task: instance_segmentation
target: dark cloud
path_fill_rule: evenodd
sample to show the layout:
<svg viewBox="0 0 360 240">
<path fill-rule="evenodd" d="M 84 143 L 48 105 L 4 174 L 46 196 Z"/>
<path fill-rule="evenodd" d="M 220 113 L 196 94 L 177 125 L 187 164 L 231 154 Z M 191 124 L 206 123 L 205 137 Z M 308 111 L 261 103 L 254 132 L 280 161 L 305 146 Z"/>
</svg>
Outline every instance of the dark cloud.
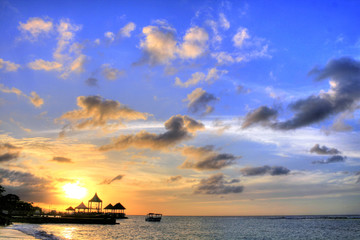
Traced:
<svg viewBox="0 0 360 240">
<path fill-rule="evenodd" d="M 110 123 L 117 124 L 123 124 L 124 121 L 138 120 L 139 119 L 146 120 L 150 115 L 146 113 L 142 113 L 131 109 L 117 101 L 104 99 L 99 96 L 79 96 L 77 99 L 77 104 L 80 109 L 70 111 L 62 115 L 58 120 L 67 120 L 71 122 L 65 126 L 60 134 L 64 134 L 65 129 L 89 129 L 99 127 L 106 128 Z"/>
<path fill-rule="evenodd" d="M 322 92 L 317 95 L 312 95 L 304 99 L 301 99 L 289 105 L 290 109 L 295 112 L 294 116 L 288 120 L 281 122 L 276 121 L 269 125 L 274 129 L 283 130 L 288 130 L 295 129 L 316 123 L 335 115 L 354 112 L 357 109 L 360 98 L 360 62 L 353 59 L 344 57 L 339 59 L 334 59 L 328 62 L 324 68 L 315 68 L 309 72 L 309 75 L 314 76 L 316 81 L 320 81 L 326 79 L 330 79 L 330 90 L 326 92 Z M 338 118 L 334 124 L 333 130 L 339 129 L 344 131 L 344 128 L 338 128 L 344 119 Z M 265 120 L 269 120 L 266 117 Z"/>
<path fill-rule="evenodd" d="M 320 147 L 320 145 L 319 144 L 315 144 L 310 150 L 311 153 L 316 153 L 322 155 L 334 155 L 342 153 L 338 150 L 334 148 L 329 148 L 325 146 Z"/>
<path fill-rule="evenodd" d="M 235 164 L 235 161 L 240 158 L 240 157 L 225 153 L 219 153 L 214 150 L 214 146 L 208 146 L 202 147 L 195 147 L 191 146 L 182 148 L 182 154 L 188 158 L 184 162 L 179 168 L 186 168 L 200 170 L 217 170 Z"/>
<path fill-rule="evenodd" d="M 53 157 L 52 161 L 55 161 L 61 163 L 73 163 L 73 161 L 71 159 L 63 157 Z"/>
<path fill-rule="evenodd" d="M 130 147 L 143 148 L 147 148 L 159 150 L 165 149 L 173 146 L 185 140 L 190 139 L 194 136 L 195 132 L 204 129 L 204 125 L 201 123 L 187 116 L 177 115 L 167 120 L 164 125 L 167 131 L 161 134 L 156 134 L 143 131 L 133 135 L 122 135 L 116 138 L 112 139 L 112 143 L 100 147 L 100 150 L 105 151 L 113 150 L 118 149 L 118 150 L 125 149 Z"/>
<path fill-rule="evenodd" d="M 270 120 L 276 118 L 278 113 L 277 110 L 270 108 L 269 108 L 265 106 L 262 106 L 250 112 L 246 115 L 244 120 L 242 124 L 242 128 L 246 128 L 251 126 L 251 125 L 260 123 L 264 125 L 269 124 Z"/>
<path fill-rule="evenodd" d="M 89 78 L 85 81 L 85 83 L 86 85 L 92 87 L 97 87 L 98 85 L 98 80 L 95 78 L 91 77 Z"/>
<path fill-rule="evenodd" d="M 330 83 L 331 87 L 329 91 L 318 95 L 314 95 L 296 102 L 289 106 L 296 112 L 293 118 L 284 122 L 279 122 L 274 125 L 275 128 L 287 130 L 290 129 L 294 129 L 312 124 L 323 120 L 333 115 L 347 111 L 352 112 L 354 111 L 360 98 L 360 62 L 350 58 L 342 58 L 338 59 L 334 59 L 328 62 L 324 68 L 315 68 L 309 72 L 309 75 L 314 75 L 317 81 L 320 81 L 326 79 L 331 79 Z"/>
<path fill-rule="evenodd" d="M 4 169 L 0 168 L 0 184 L 4 186 L 7 192 L 18 195 L 22 200 L 27 201 L 49 203 L 56 203 L 57 196 L 55 196 L 56 192 L 55 192 L 51 181 L 47 179 L 38 177 L 30 173 L 26 172 L 17 171 Z"/>
<path fill-rule="evenodd" d="M 220 173 L 213 175 L 208 178 L 204 179 L 202 179 L 198 185 L 195 185 L 195 188 L 194 193 L 197 194 L 213 194 L 211 195 L 221 194 L 240 193 L 244 190 L 244 186 L 235 185 L 237 186 L 231 185 L 235 182 L 233 180 L 229 181 L 224 180 L 224 174 Z"/>
<path fill-rule="evenodd" d="M 217 98 L 212 94 L 208 93 L 204 90 L 202 88 L 198 88 L 188 95 L 186 100 L 189 102 L 188 105 L 188 110 L 192 113 L 196 113 L 207 114 L 211 113 L 214 109 L 210 104 L 214 102 L 220 100 Z"/>
<path fill-rule="evenodd" d="M 171 183 L 176 182 L 182 179 L 182 176 L 180 175 L 176 175 L 178 176 L 171 176 L 168 180 L 167 178 L 167 182 Z"/>
<path fill-rule="evenodd" d="M 125 176 L 123 175 L 119 175 L 111 179 L 107 179 L 105 180 L 101 183 L 99 184 L 110 184 L 115 181 L 120 180 Z"/>
<path fill-rule="evenodd" d="M 340 162 L 344 162 L 346 160 L 346 156 L 337 155 L 333 155 L 335 156 L 332 156 L 326 159 L 317 161 L 313 161 L 313 164 L 327 164 Z"/>
<path fill-rule="evenodd" d="M 21 148 L 8 143 L 2 143 L 4 144 L 0 144 L 0 163 L 3 162 L 5 162 L 17 159 L 19 157 Z"/>
<path fill-rule="evenodd" d="M 259 167 L 252 167 L 244 168 L 240 170 L 243 175 L 248 176 L 255 176 L 269 174 L 273 176 L 282 175 L 286 175 L 290 173 L 290 170 L 284 167 L 280 166 L 275 166 L 271 167 L 266 165 L 265 166 Z"/>
</svg>

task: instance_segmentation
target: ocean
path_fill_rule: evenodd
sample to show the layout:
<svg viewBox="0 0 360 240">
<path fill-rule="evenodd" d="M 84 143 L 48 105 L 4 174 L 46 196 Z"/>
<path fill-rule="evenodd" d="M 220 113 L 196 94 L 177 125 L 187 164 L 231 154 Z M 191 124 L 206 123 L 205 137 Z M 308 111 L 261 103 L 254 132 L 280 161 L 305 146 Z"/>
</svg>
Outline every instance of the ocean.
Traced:
<svg viewBox="0 0 360 240">
<path fill-rule="evenodd" d="M 163 216 L 162 222 L 146 222 L 144 216 L 129 216 L 129 219 L 116 220 L 120 224 L 114 225 L 93 225 L 71 224 L 13 224 L 7 228 L 15 229 L 39 239 L 77 239 L 81 240 L 102 239 L 227 239 L 292 239 L 347 239 L 351 240 L 360 239 L 360 216 L 296 216 L 274 217 L 211 217 Z"/>
</svg>

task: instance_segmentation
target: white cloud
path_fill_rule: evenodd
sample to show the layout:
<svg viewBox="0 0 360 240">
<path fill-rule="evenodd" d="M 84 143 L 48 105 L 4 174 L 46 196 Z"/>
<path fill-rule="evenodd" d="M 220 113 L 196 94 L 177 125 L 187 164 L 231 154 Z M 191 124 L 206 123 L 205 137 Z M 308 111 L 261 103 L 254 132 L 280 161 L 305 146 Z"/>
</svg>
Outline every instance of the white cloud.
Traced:
<svg viewBox="0 0 360 240">
<path fill-rule="evenodd" d="M 220 77 L 228 72 L 227 70 L 219 70 L 215 67 L 210 69 L 209 68 L 207 75 L 201 72 L 196 72 L 191 75 L 191 78 L 184 82 L 181 81 L 180 78 L 176 77 L 175 81 L 175 85 L 178 86 L 187 88 L 188 87 L 195 85 L 204 81 L 209 82 L 207 83 L 212 83 L 220 78 Z"/>
<path fill-rule="evenodd" d="M 176 48 L 176 43 L 175 35 L 173 31 L 166 28 L 155 26 L 148 26 L 143 28 L 143 34 L 145 35 L 145 39 L 140 42 L 140 47 L 144 49 L 146 55 L 145 58 L 147 58 L 146 61 L 153 65 L 158 64 L 166 64 L 171 60 L 175 58 Z"/>
<path fill-rule="evenodd" d="M 220 25 L 223 29 L 228 30 L 230 28 L 230 24 L 229 21 L 228 21 L 223 13 L 220 13 L 219 16 L 219 21 Z"/>
<path fill-rule="evenodd" d="M 84 65 L 86 61 L 87 57 L 81 53 L 84 47 L 81 43 L 74 42 L 75 33 L 81 29 L 80 25 L 73 24 L 67 19 L 61 19 L 59 23 L 56 27 L 57 37 L 57 46 L 53 54 L 53 61 L 47 61 L 42 59 L 38 59 L 28 64 L 29 68 L 36 70 L 42 70 L 49 71 L 56 70 L 60 72 L 60 78 L 67 78 L 72 73 L 80 73 L 84 71 Z"/>
<path fill-rule="evenodd" d="M 140 45 L 144 52 L 144 56 L 138 63 L 148 63 L 152 65 L 161 64 L 167 64 L 178 57 L 184 59 L 193 59 L 202 56 L 207 48 L 208 34 L 204 29 L 196 26 L 188 29 L 181 43 L 176 40 L 176 31 L 164 21 L 158 20 L 157 22 L 160 26 L 147 26 L 143 28 L 143 32 L 145 39 L 141 40 Z"/>
<path fill-rule="evenodd" d="M 206 77 L 204 73 L 200 72 L 196 72 L 192 74 L 190 79 L 189 79 L 185 82 L 183 82 L 179 79 L 181 78 L 176 77 L 175 84 L 177 86 L 184 87 L 186 88 L 190 86 L 198 84 L 200 82 L 204 81 Z"/>
<path fill-rule="evenodd" d="M 108 64 L 103 64 L 102 67 L 103 68 L 102 73 L 105 78 L 109 80 L 115 80 L 124 75 L 126 73 L 123 71 L 121 71 L 117 69 L 112 67 Z"/>
<path fill-rule="evenodd" d="M 0 91 L 6 93 L 13 93 L 19 96 L 21 96 L 27 98 L 36 108 L 40 108 L 43 104 L 44 102 L 42 98 L 35 92 L 31 92 L 30 96 L 29 96 L 25 94 L 19 89 L 13 87 L 10 89 L 5 86 L 2 84 L 0 84 Z"/>
<path fill-rule="evenodd" d="M 18 70 L 19 67 L 20 69 L 20 65 L 9 61 L 6 61 L 0 58 L 0 69 L 3 69 L 3 67 L 6 72 L 14 72 Z"/>
<path fill-rule="evenodd" d="M 209 38 L 208 34 L 205 30 L 205 29 L 198 27 L 191 27 L 187 32 L 183 39 L 184 41 L 179 50 L 180 57 L 183 58 L 191 58 L 193 59 L 198 57 L 205 52 L 205 51 L 207 47 L 207 43 Z"/>
<path fill-rule="evenodd" d="M 241 48 L 243 45 L 246 39 L 250 39 L 250 35 L 248 33 L 248 29 L 246 28 L 239 28 L 237 32 L 233 38 L 234 46 Z"/>
<path fill-rule="evenodd" d="M 115 39 L 115 34 L 113 32 L 107 31 L 109 32 L 104 33 L 104 36 L 108 39 L 110 43 L 114 41 Z"/>
<path fill-rule="evenodd" d="M 29 67 L 30 68 L 34 70 L 43 70 L 48 71 L 57 70 L 61 70 L 62 66 L 63 66 L 61 63 L 55 62 L 46 61 L 42 59 L 38 59 L 34 61 L 29 63 L 28 65 Z"/>
<path fill-rule="evenodd" d="M 125 37 L 129 37 L 131 36 L 131 32 L 135 30 L 136 26 L 136 24 L 132 22 L 130 22 L 122 28 L 120 29 L 119 34 L 120 36 Z"/>
<path fill-rule="evenodd" d="M 38 17 L 32 17 L 34 18 L 29 18 L 27 22 L 25 23 L 20 22 L 18 27 L 24 34 L 28 34 L 28 33 L 32 36 L 27 36 L 27 38 L 32 39 L 37 39 L 37 37 L 41 34 L 45 34 L 49 32 L 53 29 L 53 24 L 51 20 L 47 21 L 45 21 L 42 19 Z"/>
</svg>

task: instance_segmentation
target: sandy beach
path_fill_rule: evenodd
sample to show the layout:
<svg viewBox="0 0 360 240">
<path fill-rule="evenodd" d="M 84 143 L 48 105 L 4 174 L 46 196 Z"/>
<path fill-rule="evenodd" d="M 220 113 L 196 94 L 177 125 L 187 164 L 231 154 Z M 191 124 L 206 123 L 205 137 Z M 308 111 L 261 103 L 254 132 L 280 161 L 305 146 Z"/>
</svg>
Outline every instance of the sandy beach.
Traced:
<svg viewBox="0 0 360 240">
<path fill-rule="evenodd" d="M 37 239 L 33 237 L 25 234 L 17 230 L 11 229 L 7 227 L 0 227 L 0 239 Z"/>
</svg>

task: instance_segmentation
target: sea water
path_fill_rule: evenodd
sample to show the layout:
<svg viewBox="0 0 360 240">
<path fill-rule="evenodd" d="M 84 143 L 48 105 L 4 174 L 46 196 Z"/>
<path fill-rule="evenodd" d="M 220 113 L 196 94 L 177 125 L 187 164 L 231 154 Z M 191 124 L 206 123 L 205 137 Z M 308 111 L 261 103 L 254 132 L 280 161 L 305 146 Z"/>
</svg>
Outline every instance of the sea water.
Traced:
<svg viewBox="0 0 360 240">
<path fill-rule="evenodd" d="M 13 224 L 10 228 L 19 230 L 38 239 L 84 239 L 88 240 L 95 239 L 347 239 L 351 240 L 360 239 L 360 216 L 320 216 L 266 217 L 207 217 L 163 216 L 162 222 L 146 222 L 144 216 L 129 216 L 129 219 L 116 220 L 120 224 L 114 225 L 95 225 L 73 224 Z"/>
</svg>

